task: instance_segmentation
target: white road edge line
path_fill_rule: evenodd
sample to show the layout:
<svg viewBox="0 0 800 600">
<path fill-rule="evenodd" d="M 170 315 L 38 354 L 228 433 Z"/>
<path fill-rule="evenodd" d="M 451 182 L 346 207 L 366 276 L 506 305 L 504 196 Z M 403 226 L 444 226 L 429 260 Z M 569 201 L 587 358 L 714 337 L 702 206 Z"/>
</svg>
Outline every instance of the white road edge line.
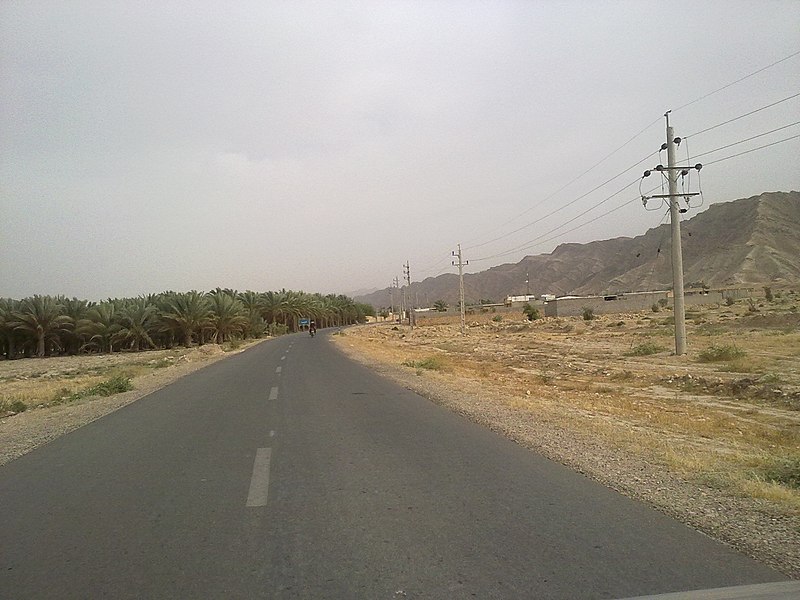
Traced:
<svg viewBox="0 0 800 600">
<path fill-rule="evenodd" d="M 271 448 L 258 448 L 256 453 L 248 496 L 246 503 L 246 507 L 259 507 L 267 505 L 269 482 L 269 476 L 271 456 Z"/>
<path fill-rule="evenodd" d="M 273 401 L 278 399 L 278 388 L 277 386 L 273 386 L 270 390 L 269 397 L 269 401 Z"/>
</svg>

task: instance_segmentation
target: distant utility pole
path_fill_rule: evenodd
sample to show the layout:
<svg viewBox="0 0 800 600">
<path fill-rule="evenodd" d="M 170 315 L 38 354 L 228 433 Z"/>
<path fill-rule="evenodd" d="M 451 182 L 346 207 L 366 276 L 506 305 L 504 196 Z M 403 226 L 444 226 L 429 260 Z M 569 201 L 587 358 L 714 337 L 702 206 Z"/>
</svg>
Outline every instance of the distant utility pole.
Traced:
<svg viewBox="0 0 800 600">
<path fill-rule="evenodd" d="M 669 123 L 670 110 L 664 114 L 666 121 L 666 142 L 661 148 L 667 150 L 668 163 L 667 168 L 660 164 L 653 169 L 665 175 L 668 181 L 669 193 L 665 195 L 655 195 L 642 198 L 645 205 L 648 199 L 653 198 L 667 199 L 669 203 L 671 224 L 673 283 L 673 293 L 676 355 L 685 355 L 687 350 L 685 319 L 684 288 L 680 223 L 680 214 L 685 213 L 687 209 L 679 207 L 679 198 L 683 197 L 688 201 L 689 197 L 699 195 L 699 193 L 678 193 L 678 175 L 685 176 L 692 168 L 698 171 L 703 167 L 699 163 L 693 166 L 676 166 L 675 151 L 681 139 L 675 137 L 673 129 Z M 644 172 L 644 177 L 648 177 L 652 172 L 648 170 Z"/>
<path fill-rule="evenodd" d="M 459 273 L 460 301 L 460 310 L 461 332 L 461 336 L 465 335 L 465 304 L 464 295 L 463 272 L 463 267 L 468 265 L 468 261 L 462 261 L 462 253 L 460 244 L 458 244 L 458 250 L 451 253 L 458 258 L 458 262 L 452 261 L 453 265 L 458 267 Z"/>
<path fill-rule="evenodd" d="M 530 296 L 529 281 L 529 272 L 526 272 L 526 296 Z M 526 300 L 527 302 L 527 297 Z"/>
<path fill-rule="evenodd" d="M 390 286 L 390 312 L 392 316 L 392 319 L 394 319 L 394 282 L 393 280 Z"/>
<path fill-rule="evenodd" d="M 412 330 L 415 324 L 415 317 L 413 304 L 413 296 L 411 292 L 411 274 L 408 260 L 404 266 L 404 273 L 408 286 L 409 291 L 408 296 L 409 300 L 408 301 L 411 305 L 408 318 L 409 324 Z"/>
<path fill-rule="evenodd" d="M 394 277 L 393 282 L 393 289 L 399 292 L 399 281 L 398 277 Z M 401 319 L 402 317 L 403 305 L 402 301 L 402 297 L 401 295 L 398 299 Z M 394 319 L 394 312 L 393 314 L 393 321 Z"/>
</svg>

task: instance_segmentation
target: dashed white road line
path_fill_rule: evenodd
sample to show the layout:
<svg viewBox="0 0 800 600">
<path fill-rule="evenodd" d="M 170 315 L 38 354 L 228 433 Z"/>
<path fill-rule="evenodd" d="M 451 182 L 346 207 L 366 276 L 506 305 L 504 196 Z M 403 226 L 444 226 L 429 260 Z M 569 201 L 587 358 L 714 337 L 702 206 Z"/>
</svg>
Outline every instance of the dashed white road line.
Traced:
<svg viewBox="0 0 800 600">
<path fill-rule="evenodd" d="M 284 356 L 286 355 L 282 356 L 280 360 L 282 361 L 285 360 L 286 356 Z"/>
<path fill-rule="evenodd" d="M 273 386 L 270 390 L 269 397 L 269 401 L 273 401 L 278 399 L 278 388 L 277 386 Z"/>
<path fill-rule="evenodd" d="M 256 453 L 248 496 L 246 503 L 246 507 L 259 507 L 267 505 L 269 482 L 269 476 L 271 456 L 271 448 L 258 448 Z"/>
</svg>

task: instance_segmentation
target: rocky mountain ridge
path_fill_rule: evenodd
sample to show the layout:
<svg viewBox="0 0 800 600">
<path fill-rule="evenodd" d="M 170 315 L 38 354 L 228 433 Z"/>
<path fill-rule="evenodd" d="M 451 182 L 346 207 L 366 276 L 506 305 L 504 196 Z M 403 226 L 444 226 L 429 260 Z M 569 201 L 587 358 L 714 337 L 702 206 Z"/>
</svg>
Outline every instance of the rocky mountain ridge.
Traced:
<svg viewBox="0 0 800 600">
<path fill-rule="evenodd" d="M 767 192 L 753 197 L 715 204 L 682 224 L 684 279 L 686 287 L 706 285 L 712 288 L 726 288 L 770 285 L 779 286 L 800 284 L 800 192 Z M 671 289 L 672 280 L 670 224 L 664 224 L 634 238 L 622 237 L 583 244 L 569 243 L 561 244 L 550 253 L 526 257 L 517 263 L 498 265 L 485 271 L 464 275 L 465 295 L 468 304 L 483 300 L 501 301 L 507 296 L 525 294 L 527 272 L 531 294 L 585 295 Z M 421 307 L 440 299 L 452 304 L 457 302 L 459 294 L 458 275 L 450 273 L 411 283 L 411 293 Z M 354 299 L 380 307 L 390 306 L 390 289 L 386 288 Z"/>
</svg>

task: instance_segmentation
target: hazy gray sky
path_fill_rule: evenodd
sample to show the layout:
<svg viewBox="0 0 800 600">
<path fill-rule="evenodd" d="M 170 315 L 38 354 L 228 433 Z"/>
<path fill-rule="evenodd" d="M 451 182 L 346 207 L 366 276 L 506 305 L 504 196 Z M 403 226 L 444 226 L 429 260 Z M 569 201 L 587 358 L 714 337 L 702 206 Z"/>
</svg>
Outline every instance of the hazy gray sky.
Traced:
<svg viewBox="0 0 800 600">
<path fill-rule="evenodd" d="M 800 134 L 798 124 L 696 159 L 696 155 L 800 121 L 800 95 L 707 132 L 691 135 L 800 92 L 800 54 L 701 100 L 693 101 L 800 50 L 800 1 L 735 2 L 407 1 L 377 2 L 150 2 L 1 0 L 0 11 L 0 296 L 62 294 L 95 300 L 168 290 L 211 289 L 217 286 L 261 291 L 284 288 L 335 293 L 388 286 L 408 259 L 414 281 L 452 270 L 449 253 L 461 242 L 472 271 L 550 251 L 559 243 L 638 235 L 662 222 L 664 210 L 646 212 L 638 199 L 638 182 L 576 219 L 660 161 L 656 152 L 665 138 L 663 113 L 669 109 L 676 136 L 690 136 L 679 149 L 680 160 L 705 163 Z M 706 167 L 700 172 L 706 205 L 770 191 L 800 190 L 800 137 Z M 563 189 L 565 185 L 607 156 L 604 162 Z M 630 203 L 602 219 L 597 215 Z"/>
</svg>

